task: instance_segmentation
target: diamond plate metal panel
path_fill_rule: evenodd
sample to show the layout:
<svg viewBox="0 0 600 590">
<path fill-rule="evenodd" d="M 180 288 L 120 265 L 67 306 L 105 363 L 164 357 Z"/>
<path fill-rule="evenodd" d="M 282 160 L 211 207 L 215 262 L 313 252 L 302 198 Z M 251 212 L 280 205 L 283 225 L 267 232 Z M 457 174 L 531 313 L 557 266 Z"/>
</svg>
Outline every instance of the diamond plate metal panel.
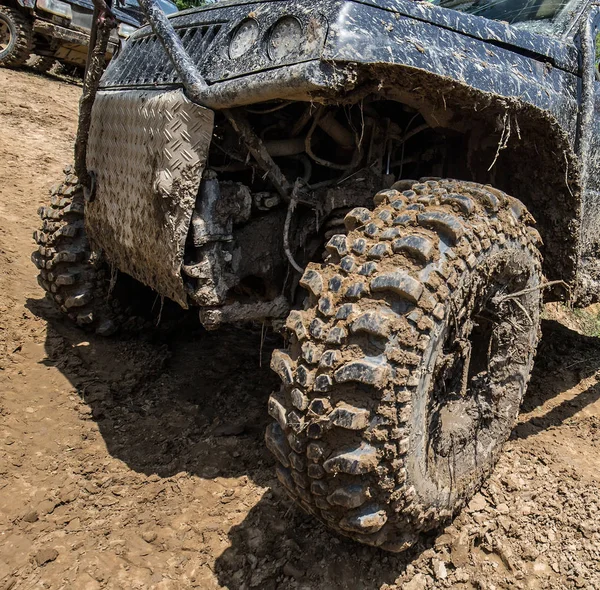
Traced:
<svg viewBox="0 0 600 590">
<path fill-rule="evenodd" d="M 94 200 L 86 205 L 86 228 L 93 243 L 103 250 L 108 260 L 118 268 L 165 296 L 187 308 L 187 299 L 181 274 L 185 243 L 202 174 L 205 167 L 213 129 L 214 113 L 189 101 L 181 91 L 128 90 L 124 91 L 99 92 L 94 104 L 88 150 L 87 167 L 96 174 L 96 194 Z"/>
</svg>

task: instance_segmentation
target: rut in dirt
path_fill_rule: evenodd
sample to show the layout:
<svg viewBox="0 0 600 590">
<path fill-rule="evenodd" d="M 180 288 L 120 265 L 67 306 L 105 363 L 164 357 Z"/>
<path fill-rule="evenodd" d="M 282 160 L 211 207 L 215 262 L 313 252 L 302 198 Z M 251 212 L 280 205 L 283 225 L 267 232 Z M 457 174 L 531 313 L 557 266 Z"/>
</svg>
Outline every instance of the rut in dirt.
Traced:
<svg viewBox="0 0 600 590">
<path fill-rule="evenodd" d="M 268 421 L 265 409 L 269 392 L 279 384 L 267 365 L 272 349 L 282 344 L 277 336 L 254 330 L 225 330 L 217 334 L 204 331 L 199 325 L 190 326 L 191 315 L 170 325 L 125 339 L 100 339 L 64 326 L 46 301 L 30 301 L 29 308 L 50 319 L 51 331 L 45 346 L 50 356 L 90 407 L 90 417 L 97 422 L 110 454 L 126 463 L 131 470 L 168 479 L 182 472 L 205 479 L 246 476 L 255 484 L 271 489 L 247 512 L 242 522 L 227 533 L 231 546 L 216 559 L 215 571 L 221 585 L 239 589 L 260 581 L 260 588 L 280 588 L 278 574 L 285 563 L 287 575 L 300 580 L 324 567 L 323 554 L 336 581 L 330 588 L 346 588 L 358 580 L 366 587 L 393 583 L 411 564 L 427 562 L 438 541 L 436 533 L 424 537 L 413 549 L 400 555 L 390 555 L 340 539 L 289 502 L 273 474 L 273 461 L 264 448 L 263 433 Z M 600 342 L 567 329 L 556 322 L 545 320 L 536 367 L 524 404 L 524 412 L 531 412 L 578 382 L 579 378 L 600 370 Z M 559 403 L 550 414 L 525 420 L 514 431 L 511 439 L 526 438 L 558 425 L 600 398 L 600 386 L 582 392 L 576 399 Z M 350 579 L 347 568 L 349 559 L 357 560 Z M 574 362 L 581 370 L 572 372 Z"/>
</svg>

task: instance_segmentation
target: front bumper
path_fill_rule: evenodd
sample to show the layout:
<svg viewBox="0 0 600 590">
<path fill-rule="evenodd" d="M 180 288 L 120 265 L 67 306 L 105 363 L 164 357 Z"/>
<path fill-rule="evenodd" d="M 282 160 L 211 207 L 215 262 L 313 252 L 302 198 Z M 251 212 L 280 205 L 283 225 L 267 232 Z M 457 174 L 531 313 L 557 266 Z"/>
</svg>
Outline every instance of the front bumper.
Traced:
<svg viewBox="0 0 600 590">
<path fill-rule="evenodd" d="M 236 4 L 228 2 L 210 4 L 206 7 L 173 15 L 169 20 L 181 38 L 183 46 L 209 86 L 232 82 L 237 79 L 299 65 L 320 59 L 327 36 L 329 16 L 340 4 L 340 0 L 324 0 L 316 7 L 304 1 L 259 1 Z M 123 50 L 107 70 L 101 82 L 101 88 L 146 87 L 181 85 L 181 80 L 162 47 L 161 43 L 148 25 L 134 33 L 125 44 Z M 274 27 L 288 18 L 298 22 L 303 32 L 292 42 L 288 51 L 275 55 L 271 51 Z M 231 57 L 229 47 L 241 23 L 249 21 L 255 22 L 258 30 L 256 39 L 243 54 Z"/>
<path fill-rule="evenodd" d="M 41 19 L 34 20 L 34 32 L 55 41 L 60 45 L 68 45 L 83 51 L 87 52 L 87 48 L 89 44 L 90 36 L 88 33 L 69 28 Z M 118 44 L 113 41 L 109 41 L 107 52 L 109 55 L 113 55 L 117 48 Z"/>
<path fill-rule="evenodd" d="M 209 86 L 203 95 L 203 103 L 206 107 L 216 110 L 245 106 L 276 100 L 312 101 L 318 97 L 323 101 L 340 96 L 340 91 L 350 89 L 355 82 L 355 77 L 351 68 L 336 71 L 333 65 L 317 60 L 255 73 Z"/>
</svg>

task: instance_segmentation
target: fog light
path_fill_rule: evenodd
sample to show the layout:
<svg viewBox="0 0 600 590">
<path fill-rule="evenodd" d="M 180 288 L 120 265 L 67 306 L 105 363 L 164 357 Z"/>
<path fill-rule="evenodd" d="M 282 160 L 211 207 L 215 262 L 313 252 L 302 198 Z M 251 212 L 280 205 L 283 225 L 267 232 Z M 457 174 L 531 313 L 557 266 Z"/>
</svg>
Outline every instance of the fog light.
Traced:
<svg viewBox="0 0 600 590">
<path fill-rule="evenodd" d="M 279 20 L 273 27 L 270 34 L 268 44 L 268 52 L 271 59 L 276 60 L 280 60 L 298 51 L 304 37 L 301 23 L 294 17 L 287 16 Z"/>
<path fill-rule="evenodd" d="M 229 47 L 229 55 L 231 59 L 236 59 L 242 56 L 250 50 L 258 38 L 259 34 L 259 27 L 257 21 L 253 19 L 247 19 L 241 23 L 231 40 Z"/>
</svg>

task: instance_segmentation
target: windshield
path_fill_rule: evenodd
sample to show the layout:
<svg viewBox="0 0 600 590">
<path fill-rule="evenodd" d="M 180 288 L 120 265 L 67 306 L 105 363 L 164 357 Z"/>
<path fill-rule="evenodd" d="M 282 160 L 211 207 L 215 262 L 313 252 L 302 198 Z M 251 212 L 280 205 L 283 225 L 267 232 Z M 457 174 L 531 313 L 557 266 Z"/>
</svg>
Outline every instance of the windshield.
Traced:
<svg viewBox="0 0 600 590">
<path fill-rule="evenodd" d="M 168 0 L 156 0 L 162 10 L 168 15 L 177 12 L 178 10 L 176 5 Z M 138 13 L 143 14 L 137 0 L 122 0 L 116 5 L 132 9 Z"/>
<path fill-rule="evenodd" d="M 473 0 L 469 1 L 461 0 L 433 0 L 433 4 L 443 7 L 463 12 L 513 24 L 523 24 L 535 26 L 536 23 L 545 22 L 547 23 L 556 17 L 571 0 Z"/>
<path fill-rule="evenodd" d="M 167 15 L 172 14 L 178 11 L 178 10 L 177 6 L 173 3 L 168 1 L 169 0 L 158 0 L 158 3 L 161 8 Z"/>
</svg>

